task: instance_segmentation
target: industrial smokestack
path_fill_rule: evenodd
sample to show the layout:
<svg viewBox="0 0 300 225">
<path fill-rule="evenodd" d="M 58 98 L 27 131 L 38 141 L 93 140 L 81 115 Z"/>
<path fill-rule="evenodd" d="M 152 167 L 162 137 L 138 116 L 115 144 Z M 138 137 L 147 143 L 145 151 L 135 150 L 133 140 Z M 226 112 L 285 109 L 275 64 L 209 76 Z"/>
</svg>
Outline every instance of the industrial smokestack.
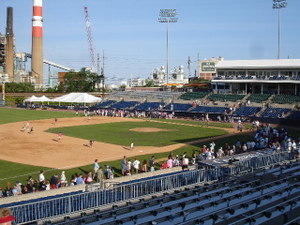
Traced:
<svg viewBox="0 0 300 225">
<path fill-rule="evenodd" d="M 7 7 L 7 17 L 6 36 L 6 48 L 5 67 L 5 73 L 9 75 L 9 81 L 12 82 L 14 81 L 14 43 L 13 24 L 13 8 L 11 7 Z"/>
<path fill-rule="evenodd" d="M 35 83 L 40 85 L 39 86 L 41 87 L 43 83 L 43 19 L 42 0 L 33 0 L 33 8 L 32 29 L 32 61 L 31 65 L 32 69 L 32 76 L 36 79 Z"/>
</svg>

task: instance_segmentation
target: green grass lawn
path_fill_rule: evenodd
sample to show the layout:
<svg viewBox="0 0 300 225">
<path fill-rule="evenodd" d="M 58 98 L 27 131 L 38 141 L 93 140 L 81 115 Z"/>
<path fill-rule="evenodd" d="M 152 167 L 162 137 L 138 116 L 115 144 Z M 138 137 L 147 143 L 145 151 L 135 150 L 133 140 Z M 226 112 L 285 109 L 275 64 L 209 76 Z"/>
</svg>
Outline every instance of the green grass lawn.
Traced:
<svg viewBox="0 0 300 225">
<path fill-rule="evenodd" d="M 102 124 L 56 128 L 49 129 L 48 132 L 57 133 L 61 132 L 65 135 L 89 140 L 92 139 L 96 141 L 126 146 L 132 141 L 134 141 L 135 145 L 146 146 L 163 146 L 186 142 L 210 137 L 222 135 L 227 133 L 226 131 L 218 129 L 189 126 L 177 124 L 160 123 L 148 121 L 143 121 L 141 122 L 138 121 L 134 122 L 121 122 Z M 144 127 L 150 128 L 167 129 L 167 131 L 151 132 L 142 132 L 132 131 L 133 128 L 146 128 Z"/>
<path fill-rule="evenodd" d="M 40 120 L 45 119 L 58 118 L 73 117 L 75 113 L 71 112 L 60 112 L 56 111 L 38 110 L 14 109 L 16 108 L 0 108 L 0 124 L 5 124 L 15 122 L 25 121 L 32 120 Z"/>
</svg>

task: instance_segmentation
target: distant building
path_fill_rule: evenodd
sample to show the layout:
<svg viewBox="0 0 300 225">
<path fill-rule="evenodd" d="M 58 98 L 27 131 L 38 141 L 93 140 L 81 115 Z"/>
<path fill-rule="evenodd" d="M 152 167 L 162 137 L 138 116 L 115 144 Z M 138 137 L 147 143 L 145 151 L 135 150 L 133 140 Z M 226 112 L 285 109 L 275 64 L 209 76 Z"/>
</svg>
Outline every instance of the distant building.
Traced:
<svg viewBox="0 0 300 225">
<path fill-rule="evenodd" d="M 216 75 L 216 66 L 219 62 L 223 61 L 223 59 L 222 57 L 214 58 L 214 57 L 208 60 L 201 60 L 198 62 L 198 66 L 199 76 L 197 77 L 208 80 L 212 80 Z"/>
<path fill-rule="evenodd" d="M 218 62 L 215 66 L 216 71 L 216 75 L 211 82 L 213 93 L 235 93 L 266 94 L 264 93 L 273 94 L 283 94 L 300 95 L 300 59 L 270 59 L 268 60 L 226 60 Z"/>
<path fill-rule="evenodd" d="M 138 78 L 132 78 L 128 83 L 130 87 L 132 87 L 145 86 L 146 84 L 146 79 Z"/>
<path fill-rule="evenodd" d="M 179 68 L 175 68 L 173 69 L 175 70 L 171 71 L 171 75 L 168 77 L 168 81 L 167 82 L 166 75 L 166 71 L 164 66 L 155 69 L 152 74 L 152 78 L 154 82 L 154 85 L 159 86 L 161 86 L 168 83 L 169 84 L 184 84 L 188 83 L 188 78 L 186 78 L 184 71 L 184 67 L 182 66 L 177 67 Z"/>
</svg>

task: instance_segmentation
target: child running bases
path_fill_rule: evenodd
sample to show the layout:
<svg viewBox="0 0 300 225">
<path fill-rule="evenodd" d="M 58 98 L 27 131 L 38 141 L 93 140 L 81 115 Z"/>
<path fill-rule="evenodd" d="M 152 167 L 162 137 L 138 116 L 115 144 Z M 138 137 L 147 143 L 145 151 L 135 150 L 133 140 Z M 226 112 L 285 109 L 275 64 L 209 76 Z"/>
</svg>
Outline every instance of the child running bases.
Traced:
<svg viewBox="0 0 300 225">
<path fill-rule="evenodd" d="M 60 142 L 62 137 L 62 133 L 60 131 L 58 134 L 58 142 Z"/>
<path fill-rule="evenodd" d="M 92 138 L 90 141 L 90 147 L 93 148 L 94 142 L 94 140 Z"/>
</svg>

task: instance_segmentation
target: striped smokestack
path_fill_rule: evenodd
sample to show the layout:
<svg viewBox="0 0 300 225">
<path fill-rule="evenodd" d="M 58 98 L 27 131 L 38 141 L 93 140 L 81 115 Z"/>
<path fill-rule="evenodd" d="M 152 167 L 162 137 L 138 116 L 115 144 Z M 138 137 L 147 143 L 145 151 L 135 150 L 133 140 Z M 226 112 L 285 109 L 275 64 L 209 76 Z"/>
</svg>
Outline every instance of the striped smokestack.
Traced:
<svg viewBox="0 0 300 225">
<path fill-rule="evenodd" d="M 33 0 L 33 8 L 32 29 L 32 64 L 31 62 L 32 70 L 32 76 L 35 77 L 36 81 L 35 83 L 40 85 L 40 88 L 43 84 L 43 19 L 42 0 Z"/>
<path fill-rule="evenodd" d="M 5 71 L 9 76 L 9 81 L 12 82 L 14 81 L 14 43 L 13 24 L 13 8 L 11 7 L 7 7 L 7 17 L 6 36 L 6 52 L 5 63 L 6 63 L 5 67 Z"/>
</svg>

